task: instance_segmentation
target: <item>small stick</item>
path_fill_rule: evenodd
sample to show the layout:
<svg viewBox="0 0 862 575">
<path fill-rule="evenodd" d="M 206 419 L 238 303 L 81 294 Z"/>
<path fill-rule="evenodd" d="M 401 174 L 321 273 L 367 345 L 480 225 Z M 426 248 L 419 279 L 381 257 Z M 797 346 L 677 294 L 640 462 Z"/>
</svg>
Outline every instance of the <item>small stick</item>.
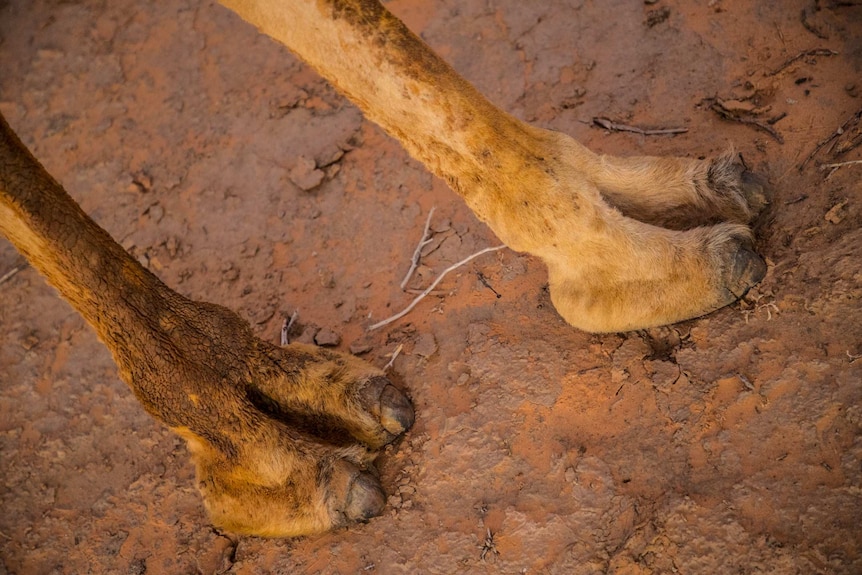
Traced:
<svg viewBox="0 0 862 575">
<path fill-rule="evenodd" d="M 485 540 L 481 546 L 479 546 L 481 551 L 480 556 L 480 560 L 484 562 L 486 561 L 486 557 L 490 552 L 492 556 L 497 556 L 500 554 L 495 545 L 494 538 L 494 533 L 488 528 L 487 528 Z"/>
<path fill-rule="evenodd" d="M 396 359 L 401 352 L 403 348 L 403 344 L 399 344 L 394 351 L 391 356 L 391 358 L 387 364 L 383 367 L 383 371 L 385 372 L 392 368 Z"/>
<path fill-rule="evenodd" d="M 432 207 L 428 214 L 425 225 L 422 237 L 413 254 L 411 261 L 411 265 L 400 286 L 403 291 L 419 263 L 421 256 L 421 250 L 432 240 L 429 236 L 430 224 L 432 216 L 436 207 Z"/>
<path fill-rule="evenodd" d="M 835 169 L 845 166 L 862 164 L 862 160 L 851 160 L 853 161 L 838 162 L 840 163 L 825 164 L 820 166 L 820 170 Z"/>
<path fill-rule="evenodd" d="M 767 120 L 767 124 L 772 125 L 776 124 L 779 121 L 783 119 L 789 115 L 785 112 L 782 112 L 776 116 Z"/>
<path fill-rule="evenodd" d="M 1 285 L 9 280 L 23 268 L 17 267 L 15 267 L 1 277 L 0 278 L 0 285 Z"/>
<path fill-rule="evenodd" d="M 286 317 L 283 321 L 283 324 L 281 330 L 281 346 L 285 346 L 289 344 L 289 339 L 288 334 L 290 329 L 296 320 L 298 316 L 298 309 L 294 311 L 289 320 Z"/>
<path fill-rule="evenodd" d="M 774 129 L 769 125 L 750 116 L 739 116 L 731 112 L 718 100 L 713 100 L 709 107 L 720 116 L 727 120 L 749 125 L 751 125 L 771 135 L 777 141 L 781 144 L 785 143 L 783 137 Z"/>
<path fill-rule="evenodd" d="M 765 74 L 766 77 L 775 76 L 797 61 L 808 56 L 832 56 L 840 54 L 834 50 L 823 48 L 817 48 L 800 52 L 800 53 L 787 60 L 780 66 L 774 70 Z"/>
<path fill-rule="evenodd" d="M 433 290 L 448 273 L 477 257 L 489 252 L 499 250 L 505 248 L 505 245 L 486 248 L 473 254 L 444 270 L 434 281 L 431 285 L 427 288 L 408 305 L 405 309 L 398 313 L 369 327 L 367 331 L 372 331 L 384 326 L 397 320 L 409 313 L 413 308 Z"/>
<path fill-rule="evenodd" d="M 596 125 L 610 131 L 625 132 L 630 132 L 645 136 L 678 134 L 687 132 L 688 128 L 643 129 L 614 122 L 609 119 L 601 117 L 596 117 L 591 121 Z"/>
<path fill-rule="evenodd" d="M 798 169 L 801 172 L 806 164 L 827 144 L 845 133 L 845 128 L 852 122 L 862 117 L 862 110 L 860 110 L 849 118 L 829 136 L 817 144 L 814 149 L 799 166 Z"/>
</svg>

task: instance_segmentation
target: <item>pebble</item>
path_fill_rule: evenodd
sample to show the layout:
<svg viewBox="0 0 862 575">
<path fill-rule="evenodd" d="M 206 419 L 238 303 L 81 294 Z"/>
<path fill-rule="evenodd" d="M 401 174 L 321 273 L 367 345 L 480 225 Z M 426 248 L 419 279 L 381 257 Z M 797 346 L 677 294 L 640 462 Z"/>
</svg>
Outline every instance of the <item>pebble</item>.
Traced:
<svg viewBox="0 0 862 575">
<path fill-rule="evenodd" d="M 339 345 L 341 342 L 341 336 L 329 328 L 323 328 L 314 336 L 314 340 L 317 345 L 325 347 L 333 347 Z"/>
<path fill-rule="evenodd" d="M 354 355 L 361 355 L 369 352 L 372 350 L 372 346 L 364 343 L 352 343 L 349 348 L 350 353 Z"/>
<path fill-rule="evenodd" d="M 298 187 L 304 191 L 310 191 L 319 186 L 325 177 L 325 173 L 321 170 L 317 169 L 316 163 L 312 159 L 301 156 L 294 167 L 290 171 L 288 175 L 289 179 Z"/>
<path fill-rule="evenodd" d="M 845 200 L 833 206 L 824 216 L 824 219 L 828 222 L 834 224 L 839 224 L 845 218 L 846 212 L 846 207 L 849 201 Z"/>
</svg>

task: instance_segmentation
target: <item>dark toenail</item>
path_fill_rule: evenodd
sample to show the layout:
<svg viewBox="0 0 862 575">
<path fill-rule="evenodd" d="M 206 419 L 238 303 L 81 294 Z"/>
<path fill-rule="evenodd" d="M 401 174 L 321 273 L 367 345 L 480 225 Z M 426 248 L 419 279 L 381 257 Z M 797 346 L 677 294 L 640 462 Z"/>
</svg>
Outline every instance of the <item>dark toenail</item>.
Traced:
<svg viewBox="0 0 862 575">
<path fill-rule="evenodd" d="M 415 417 L 413 408 L 409 400 L 400 390 L 389 384 L 383 390 L 380 397 L 380 417 L 381 425 L 390 433 L 397 435 L 401 434 L 413 425 Z"/>
<path fill-rule="evenodd" d="M 741 176 L 743 194 L 751 209 L 756 213 L 761 211 L 770 204 L 770 198 L 769 189 L 766 179 L 750 171 L 744 171 Z"/>
<path fill-rule="evenodd" d="M 731 284 L 728 286 L 731 292 L 738 298 L 742 297 L 755 285 L 762 280 L 766 273 L 767 267 L 764 260 L 748 246 L 742 245 L 735 254 L 733 264 L 731 279 Z"/>
<path fill-rule="evenodd" d="M 386 496 L 378 481 L 370 474 L 366 472 L 361 472 L 355 478 L 348 492 L 345 508 L 345 513 L 350 521 L 366 521 L 380 514 L 385 506 Z"/>
</svg>

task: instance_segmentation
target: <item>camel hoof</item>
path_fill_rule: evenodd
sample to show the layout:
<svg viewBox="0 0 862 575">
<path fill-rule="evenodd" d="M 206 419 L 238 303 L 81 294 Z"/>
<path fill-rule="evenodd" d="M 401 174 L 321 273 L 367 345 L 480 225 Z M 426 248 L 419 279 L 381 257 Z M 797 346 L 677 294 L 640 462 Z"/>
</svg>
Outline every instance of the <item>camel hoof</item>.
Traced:
<svg viewBox="0 0 862 575">
<path fill-rule="evenodd" d="M 727 288 L 733 295 L 735 300 L 744 297 L 751 288 L 762 280 L 766 273 L 767 267 L 765 262 L 754 250 L 749 241 L 741 241 L 733 257 L 730 273 L 727 283 Z"/>
<path fill-rule="evenodd" d="M 377 479 L 367 472 L 360 472 L 354 479 L 349 488 L 344 513 L 351 522 L 364 522 L 381 514 L 386 502 L 386 496 Z"/>
<path fill-rule="evenodd" d="M 415 417 L 413 407 L 406 395 L 390 383 L 384 375 L 370 378 L 363 391 L 371 412 L 378 417 L 381 425 L 386 431 L 394 436 L 399 436 L 413 425 Z"/>
<path fill-rule="evenodd" d="M 742 193 L 751 211 L 752 218 L 755 218 L 763 212 L 770 204 L 770 197 L 769 188 L 765 178 L 745 169 L 740 176 Z"/>
</svg>

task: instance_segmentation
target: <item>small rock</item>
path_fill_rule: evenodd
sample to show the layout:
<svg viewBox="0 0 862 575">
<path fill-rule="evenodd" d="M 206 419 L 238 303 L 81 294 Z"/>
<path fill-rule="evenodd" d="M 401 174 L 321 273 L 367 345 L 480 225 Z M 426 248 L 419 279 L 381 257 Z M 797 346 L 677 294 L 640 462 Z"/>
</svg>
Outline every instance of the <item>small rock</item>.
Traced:
<svg viewBox="0 0 862 575">
<path fill-rule="evenodd" d="M 315 162 L 318 167 L 323 168 L 331 165 L 340 160 L 344 156 L 344 151 L 338 146 L 333 145 L 327 148 L 315 157 Z"/>
<path fill-rule="evenodd" d="M 301 156 L 294 167 L 290 171 L 288 175 L 289 179 L 298 187 L 304 191 L 310 191 L 319 186 L 326 174 L 321 170 L 317 169 L 316 163 L 312 159 Z"/>
<path fill-rule="evenodd" d="M 340 172 L 341 166 L 340 164 L 333 164 L 326 167 L 325 170 L 325 175 L 326 179 L 331 180 Z"/>
<path fill-rule="evenodd" d="M 339 345 L 341 342 L 341 336 L 329 328 L 323 328 L 314 336 L 314 340 L 317 345 L 324 347 L 333 347 Z"/>
<path fill-rule="evenodd" d="M 317 333 L 320 331 L 318 327 L 313 325 L 308 325 L 310 326 L 305 326 L 299 336 L 291 341 L 300 343 L 311 344 L 315 343 Z"/>
<path fill-rule="evenodd" d="M 141 193 L 147 193 L 152 189 L 153 181 L 151 176 L 145 172 L 141 172 L 133 176 L 130 191 L 137 191 Z"/>
<path fill-rule="evenodd" d="M 361 355 L 369 352 L 372 350 L 372 346 L 365 343 L 352 343 L 349 348 L 350 353 L 354 355 Z"/>
<path fill-rule="evenodd" d="M 846 207 L 849 201 L 845 200 L 840 202 L 834 206 L 824 215 L 824 219 L 828 222 L 834 224 L 839 224 L 846 216 Z"/>
</svg>

